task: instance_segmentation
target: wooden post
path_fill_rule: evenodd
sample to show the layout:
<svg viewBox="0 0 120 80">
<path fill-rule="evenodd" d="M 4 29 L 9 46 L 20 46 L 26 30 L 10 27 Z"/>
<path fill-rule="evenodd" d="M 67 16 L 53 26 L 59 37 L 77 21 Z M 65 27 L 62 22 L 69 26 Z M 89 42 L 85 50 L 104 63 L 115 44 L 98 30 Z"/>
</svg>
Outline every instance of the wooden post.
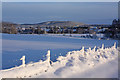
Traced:
<svg viewBox="0 0 120 80">
<path fill-rule="evenodd" d="M 22 66 L 25 67 L 25 56 L 24 56 L 19 60 L 22 60 Z"/>
</svg>

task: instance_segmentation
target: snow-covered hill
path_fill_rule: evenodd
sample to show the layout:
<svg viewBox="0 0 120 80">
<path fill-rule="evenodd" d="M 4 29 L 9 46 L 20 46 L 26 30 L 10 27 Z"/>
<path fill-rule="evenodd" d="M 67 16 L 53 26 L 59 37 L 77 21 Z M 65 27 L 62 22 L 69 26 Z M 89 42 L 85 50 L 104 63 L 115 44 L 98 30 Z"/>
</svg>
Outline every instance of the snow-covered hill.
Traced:
<svg viewBox="0 0 120 80">
<path fill-rule="evenodd" d="M 60 56 L 58 57 L 56 62 L 52 62 L 50 59 L 50 51 L 48 51 L 47 56 L 46 54 L 47 58 L 45 61 L 40 60 L 40 61 L 35 63 L 27 64 L 24 67 L 23 65 L 9 69 L 1 70 L 0 72 L 2 72 L 2 77 L 5 78 L 39 78 L 44 77 L 48 78 L 52 77 L 51 78 L 55 77 L 60 78 L 65 78 L 76 77 L 83 78 L 87 77 L 92 78 L 98 77 L 96 78 L 117 78 L 118 76 L 118 59 L 117 61 L 118 55 L 118 48 L 116 48 L 116 44 L 115 42 L 114 46 L 105 48 L 103 43 L 102 48 L 96 48 L 96 46 L 92 49 L 90 48 L 85 50 L 83 46 L 82 49 L 77 51 L 72 51 L 68 52 L 66 56 Z"/>
</svg>

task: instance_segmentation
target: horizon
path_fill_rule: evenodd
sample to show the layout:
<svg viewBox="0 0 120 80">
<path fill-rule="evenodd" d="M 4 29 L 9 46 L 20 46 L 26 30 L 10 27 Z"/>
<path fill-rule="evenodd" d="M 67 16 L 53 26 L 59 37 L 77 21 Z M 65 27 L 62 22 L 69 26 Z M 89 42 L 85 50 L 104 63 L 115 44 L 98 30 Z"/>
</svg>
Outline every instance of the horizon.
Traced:
<svg viewBox="0 0 120 80">
<path fill-rule="evenodd" d="M 26 24 L 30 25 L 28 24 L 33 25 L 38 24 L 46 22 L 68 22 L 66 21 L 46 21 L 34 23 L 17 23 L 11 22 L 1 21 L 3 22 L 15 24 L 19 24 L 22 25 Z M 113 23 L 109 24 L 93 24 L 95 23 L 91 24 L 86 24 L 82 22 L 76 22 L 77 23 L 83 23 L 85 25 L 111 25 Z M 76 21 L 67 21 L 70 22 L 74 22 Z"/>
</svg>

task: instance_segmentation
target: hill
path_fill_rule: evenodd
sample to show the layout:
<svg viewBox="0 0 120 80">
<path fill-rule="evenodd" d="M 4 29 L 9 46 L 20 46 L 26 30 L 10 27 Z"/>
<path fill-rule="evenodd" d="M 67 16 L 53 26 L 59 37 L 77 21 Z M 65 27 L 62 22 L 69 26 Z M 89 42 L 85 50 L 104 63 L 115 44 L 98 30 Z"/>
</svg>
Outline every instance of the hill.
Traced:
<svg viewBox="0 0 120 80">
<path fill-rule="evenodd" d="M 84 23 L 77 22 L 69 21 L 48 21 L 46 22 L 39 23 L 33 24 L 21 24 L 24 25 L 37 25 L 41 27 L 45 27 L 48 26 L 52 27 L 53 26 L 58 26 L 62 27 L 67 26 L 71 26 L 84 25 Z"/>
</svg>

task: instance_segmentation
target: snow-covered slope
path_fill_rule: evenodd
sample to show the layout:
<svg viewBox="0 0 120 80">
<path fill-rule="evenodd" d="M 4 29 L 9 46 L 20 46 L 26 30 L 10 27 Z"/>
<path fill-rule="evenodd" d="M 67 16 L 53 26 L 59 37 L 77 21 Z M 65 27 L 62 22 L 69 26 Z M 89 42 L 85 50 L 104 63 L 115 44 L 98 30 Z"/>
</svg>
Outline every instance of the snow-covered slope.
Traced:
<svg viewBox="0 0 120 80">
<path fill-rule="evenodd" d="M 118 57 L 118 48 L 116 48 L 116 43 L 113 45 L 115 46 L 104 48 L 104 46 L 103 44 L 101 48 L 96 48 L 96 46 L 92 49 L 90 48 L 86 50 L 85 50 L 83 46 L 81 50 L 68 52 L 66 56 L 60 56 L 58 57 L 56 62 L 54 62 L 50 61 L 50 51 L 48 51 L 47 58 L 45 61 L 40 60 L 39 62 L 28 64 L 25 65 L 25 68 L 23 65 L 16 67 L 10 69 L 2 70 L 0 72 L 2 72 L 2 77 L 5 78 L 29 78 L 31 77 L 36 78 L 47 77 L 45 78 L 55 77 L 60 78 L 75 77 L 84 78 L 82 77 L 87 77 L 92 78 L 90 77 L 105 78 L 117 78 L 118 64 L 117 55 Z"/>
<path fill-rule="evenodd" d="M 3 42 L 2 49 L 2 69 L 8 69 L 13 67 L 18 66 L 22 64 L 20 60 L 19 60 L 24 54 L 26 57 L 26 62 L 27 64 L 31 62 L 38 62 L 40 59 L 45 60 L 45 56 L 47 51 L 50 50 L 51 52 L 51 60 L 55 62 L 59 55 L 60 56 L 65 56 L 67 52 L 75 50 L 78 50 L 82 48 L 83 45 L 85 48 L 86 49 L 90 48 L 88 47 L 94 48 L 94 46 L 99 47 L 101 47 L 102 44 L 105 44 L 105 47 L 109 47 L 113 45 L 116 41 L 117 46 L 118 45 L 118 41 L 116 40 L 106 40 L 90 39 L 85 39 L 77 37 L 74 37 L 75 33 L 72 37 L 68 36 L 55 36 L 44 34 L 39 35 L 31 34 L 2 34 L 2 44 Z M 81 34 L 76 34 L 76 36 L 79 36 Z"/>
</svg>

